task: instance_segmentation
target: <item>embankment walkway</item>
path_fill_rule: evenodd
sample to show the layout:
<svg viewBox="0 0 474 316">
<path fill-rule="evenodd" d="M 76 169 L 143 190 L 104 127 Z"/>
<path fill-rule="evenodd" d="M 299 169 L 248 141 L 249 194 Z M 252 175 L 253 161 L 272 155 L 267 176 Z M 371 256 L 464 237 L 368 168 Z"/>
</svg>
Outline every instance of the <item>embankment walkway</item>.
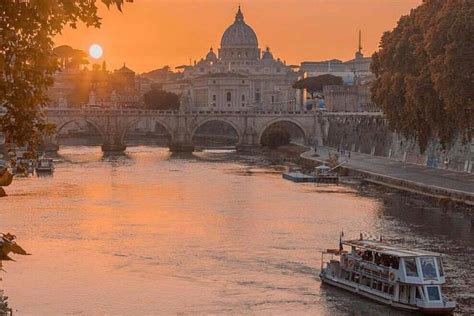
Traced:
<svg viewBox="0 0 474 316">
<path fill-rule="evenodd" d="M 347 154 L 338 156 L 340 161 L 347 161 L 344 166 L 348 169 L 351 175 L 364 177 L 368 181 L 393 187 L 403 190 L 410 191 L 442 198 L 450 198 L 456 201 L 460 201 L 474 206 L 474 174 L 457 172 L 401 162 L 385 158 L 368 155 L 355 152 L 350 152 L 350 159 Z M 314 150 L 307 151 L 301 155 L 302 158 L 313 160 L 319 162 L 324 161 L 329 157 L 329 153 L 333 154 L 338 152 L 336 149 L 325 147 L 317 147 L 317 157 Z"/>
</svg>

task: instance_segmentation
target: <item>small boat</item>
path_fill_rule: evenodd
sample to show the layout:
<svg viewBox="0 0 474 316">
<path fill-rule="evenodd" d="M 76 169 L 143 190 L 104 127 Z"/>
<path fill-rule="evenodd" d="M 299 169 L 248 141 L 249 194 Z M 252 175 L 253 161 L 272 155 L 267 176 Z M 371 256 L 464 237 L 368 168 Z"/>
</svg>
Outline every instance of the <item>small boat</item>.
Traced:
<svg viewBox="0 0 474 316">
<path fill-rule="evenodd" d="M 36 168 L 36 172 L 53 172 L 54 169 L 53 160 L 52 158 L 39 158 L 37 162 Z"/>
<path fill-rule="evenodd" d="M 284 172 L 282 175 L 283 179 L 284 179 L 299 183 L 333 183 L 337 184 L 339 181 L 339 177 L 337 173 L 333 173 L 331 168 L 325 165 L 320 166 L 316 167 L 313 173 L 308 173 L 308 174 L 298 171 L 294 171 Z"/>
<path fill-rule="evenodd" d="M 442 293 L 441 285 L 445 283 L 445 276 L 442 263 L 441 254 L 437 253 L 393 246 L 381 241 L 364 239 L 354 240 L 342 241 L 342 233 L 339 249 L 329 249 L 322 253 L 320 278 L 323 283 L 332 285 L 387 305 L 400 309 L 420 312 L 428 314 L 451 314 L 456 306 L 456 302 L 448 300 Z M 349 247 L 349 251 L 344 250 L 344 246 Z M 325 261 L 329 254 L 331 259 Z"/>
</svg>

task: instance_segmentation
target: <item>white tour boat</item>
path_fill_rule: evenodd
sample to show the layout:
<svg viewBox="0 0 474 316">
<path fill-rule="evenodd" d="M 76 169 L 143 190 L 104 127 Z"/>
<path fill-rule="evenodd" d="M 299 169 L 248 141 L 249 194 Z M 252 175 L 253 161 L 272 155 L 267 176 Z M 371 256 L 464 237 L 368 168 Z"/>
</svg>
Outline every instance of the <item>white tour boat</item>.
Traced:
<svg viewBox="0 0 474 316">
<path fill-rule="evenodd" d="M 341 237 L 339 250 L 328 250 L 322 253 L 320 277 L 323 283 L 330 284 L 382 303 L 401 309 L 433 314 L 449 314 L 456 308 L 456 302 L 447 300 L 442 294 L 441 285 L 445 283 L 445 277 L 442 264 L 441 255 L 438 253 L 392 246 L 384 242 L 375 240 L 363 240 L 362 235 L 359 240 L 342 241 Z M 330 260 L 324 261 L 328 257 L 324 255 L 330 255 Z M 344 246 L 351 249 L 348 251 L 344 250 Z"/>
</svg>

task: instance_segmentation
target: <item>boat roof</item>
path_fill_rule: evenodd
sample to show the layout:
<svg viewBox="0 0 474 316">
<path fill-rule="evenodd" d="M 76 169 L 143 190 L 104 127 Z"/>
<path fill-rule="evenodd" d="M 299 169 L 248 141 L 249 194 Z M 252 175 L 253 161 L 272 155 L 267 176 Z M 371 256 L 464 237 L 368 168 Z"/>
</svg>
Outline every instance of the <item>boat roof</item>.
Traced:
<svg viewBox="0 0 474 316">
<path fill-rule="evenodd" d="M 330 167 L 325 165 L 320 165 L 322 166 L 315 167 L 315 169 L 325 170 L 332 169 Z"/>
<path fill-rule="evenodd" d="M 434 256 L 438 257 L 442 255 L 441 254 L 433 252 L 416 249 L 411 249 L 403 247 L 395 246 L 390 245 L 384 242 L 375 240 L 350 240 L 341 242 L 345 245 L 357 247 L 392 256 L 401 257 L 409 257 L 430 256 Z"/>
</svg>

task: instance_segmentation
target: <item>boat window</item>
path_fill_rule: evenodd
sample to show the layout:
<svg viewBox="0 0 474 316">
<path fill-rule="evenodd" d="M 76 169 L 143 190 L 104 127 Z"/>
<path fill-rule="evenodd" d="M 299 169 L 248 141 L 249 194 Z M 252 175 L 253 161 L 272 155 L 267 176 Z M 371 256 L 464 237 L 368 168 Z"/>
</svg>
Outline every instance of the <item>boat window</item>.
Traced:
<svg viewBox="0 0 474 316">
<path fill-rule="evenodd" d="M 416 298 L 418 299 L 422 299 L 420 292 L 420 287 L 417 287 L 416 292 Z"/>
<path fill-rule="evenodd" d="M 430 301 L 439 301 L 440 299 L 440 295 L 439 290 L 437 286 L 427 286 L 427 291 L 428 297 Z"/>
<path fill-rule="evenodd" d="M 372 283 L 372 288 L 376 290 L 377 290 L 378 281 L 377 280 L 373 280 Z"/>
<path fill-rule="evenodd" d="M 438 269 L 440 277 L 443 277 L 444 275 L 443 266 L 441 258 L 437 257 L 436 259 L 437 261 Z"/>
<path fill-rule="evenodd" d="M 428 257 L 424 258 L 420 258 L 421 265 L 424 278 L 437 278 L 437 276 L 434 259 L 433 257 Z"/>
<path fill-rule="evenodd" d="M 378 288 L 377 288 L 381 293 L 384 289 L 384 284 L 383 283 L 379 281 L 378 284 Z"/>
<path fill-rule="evenodd" d="M 370 286 L 370 279 L 364 276 L 363 277 L 362 275 L 360 284 L 368 286 Z"/>
<path fill-rule="evenodd" d="M 408 277 L 417 277 L 418 275 L 415 258 L 405 258 L 404 260 L 405 264 L 405 268 L 406 274 Z"/>
<path fill-rule="evenodd" d="M 397 269 L 398 271 L 399 267 L 399 263 L 400 259 L 397 257 L 392 257 L 392 261 L 391 264 L 392 268 Z"/>
</svg>

